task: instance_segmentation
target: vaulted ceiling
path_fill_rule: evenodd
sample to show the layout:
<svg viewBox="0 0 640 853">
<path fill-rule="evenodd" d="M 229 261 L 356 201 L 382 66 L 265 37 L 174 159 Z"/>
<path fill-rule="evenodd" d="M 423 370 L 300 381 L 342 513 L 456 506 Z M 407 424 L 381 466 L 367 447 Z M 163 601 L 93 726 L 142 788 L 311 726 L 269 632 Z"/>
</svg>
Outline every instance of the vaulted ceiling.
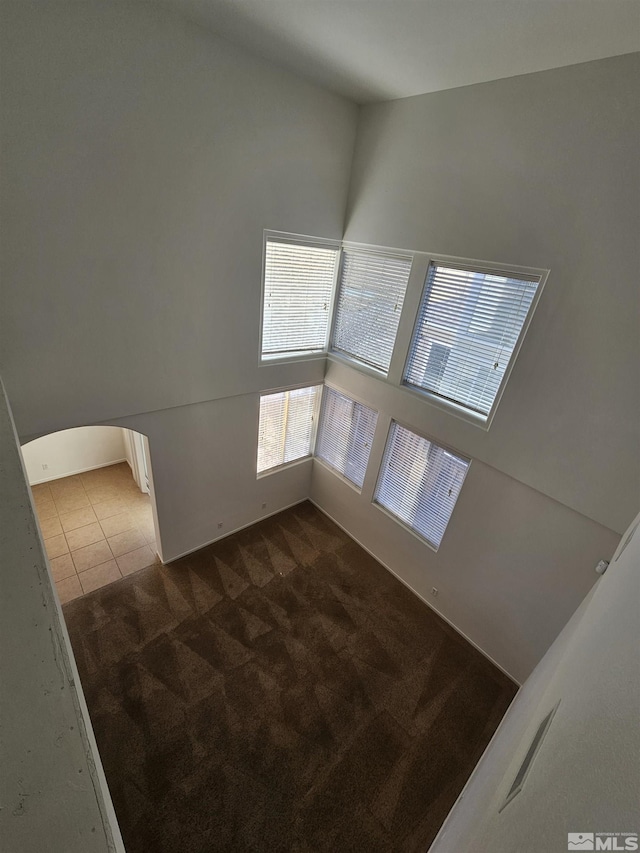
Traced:
<svg viewBox="0 0 640 853">
<path fill-rule="evenodd" d="M 543 70 L 640 50 L 640 0 L 155 0 L 177 10 L 228 39 L 361 103 L 399 98 Z"/>
</svg>

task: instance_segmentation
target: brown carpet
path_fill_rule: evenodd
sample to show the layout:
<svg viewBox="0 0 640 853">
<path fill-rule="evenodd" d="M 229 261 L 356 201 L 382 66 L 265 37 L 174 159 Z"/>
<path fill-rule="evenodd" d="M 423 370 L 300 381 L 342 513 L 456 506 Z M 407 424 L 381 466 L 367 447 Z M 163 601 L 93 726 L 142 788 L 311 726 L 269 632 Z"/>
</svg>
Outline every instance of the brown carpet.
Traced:
<svg viewBox="0 0 640 853">
<path fill-rule="evenodd" d="M 307 502 L 165 567 L 151 567 L 64 606 L 65 615 L 105 770 L 128 853 L 212 853 L 216 851 L 368 851 L 426 851 L 515 693 L 515 686 L 353 541 Z"/>
</svg>

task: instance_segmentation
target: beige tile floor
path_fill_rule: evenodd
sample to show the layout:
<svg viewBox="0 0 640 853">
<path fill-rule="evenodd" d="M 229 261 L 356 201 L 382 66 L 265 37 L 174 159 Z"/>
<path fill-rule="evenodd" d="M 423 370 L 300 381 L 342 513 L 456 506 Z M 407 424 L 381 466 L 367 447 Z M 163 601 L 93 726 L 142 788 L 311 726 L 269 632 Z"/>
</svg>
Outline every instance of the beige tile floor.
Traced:
<svg viewBox="0 0 640 853">
<path fill-rule="evenodd" d="M 127 463 L 123 462 L 103 468 L 33 486 L 32 490 L 47 553 L 60 600 L 64 603 L 155 563 L 159 563 L 155 547 L 155 534 L 150 497 L 139 490 Z"/>
</svg>

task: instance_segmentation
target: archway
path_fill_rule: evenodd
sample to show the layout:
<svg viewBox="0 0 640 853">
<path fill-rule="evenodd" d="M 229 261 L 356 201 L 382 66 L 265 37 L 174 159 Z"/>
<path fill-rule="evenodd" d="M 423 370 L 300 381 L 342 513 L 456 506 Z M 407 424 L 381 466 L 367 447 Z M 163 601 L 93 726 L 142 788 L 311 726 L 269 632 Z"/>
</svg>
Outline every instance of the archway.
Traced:
<svg viewBox="0 0 640 853">
<path fill-rule="evenodd" d="M 22 445 L 22 453 L 28 480 L 32 490 L 38 520 L 59 597 L 63 604 L 160 561 L 160 551 L 149 444 L 146 435 L 116 426 L 86 426 L 48 434 Z"/>
</svg>

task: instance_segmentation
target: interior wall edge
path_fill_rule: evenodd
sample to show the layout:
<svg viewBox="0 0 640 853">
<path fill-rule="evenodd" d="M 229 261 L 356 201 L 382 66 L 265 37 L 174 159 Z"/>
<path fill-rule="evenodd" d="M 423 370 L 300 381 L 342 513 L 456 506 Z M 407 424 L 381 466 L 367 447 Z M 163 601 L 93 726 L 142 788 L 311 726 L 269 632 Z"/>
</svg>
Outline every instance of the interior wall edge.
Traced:
<svg viewBox="0 0 640 853">
<path fill-rule="evenodd" d="M 483 655 L 486 659 L 519 687 L 523 683 L 493 658 L 452 621 L 449 619 L 418 592 L 405 580 L 359 539 L 310 496 L 308 500 L 321 512 L 349 536 L 355 542 L 398 580 L 418 598 L 452 628 L 467 642 Z"/>
<path fill-rule="evenodd" d="M 0 625 L 3 651 L 0 660 L 2 686 L 3 760 L 0 796 L 6 807 L 0 811 L 0 834 L 7 849 L 63 849 L 69 853 L 125 853 L 72 650 L 44 546 L 9 403 L 0 378 L 0 470 L 4 498 L 0 503 L 0 560 L 3 569 L 0 575 Z"/>
<path fill-rule="evenodd" d="M 163 564 L 167 565 L 196 552 L 252 526 L 258 523 L 305 502 L 311 498 L 305 497 L 266 514 L 261 515 L 254 520 L 239 526 L 221 535 L 176 555 L 162 560 Z"/>
</svg>

